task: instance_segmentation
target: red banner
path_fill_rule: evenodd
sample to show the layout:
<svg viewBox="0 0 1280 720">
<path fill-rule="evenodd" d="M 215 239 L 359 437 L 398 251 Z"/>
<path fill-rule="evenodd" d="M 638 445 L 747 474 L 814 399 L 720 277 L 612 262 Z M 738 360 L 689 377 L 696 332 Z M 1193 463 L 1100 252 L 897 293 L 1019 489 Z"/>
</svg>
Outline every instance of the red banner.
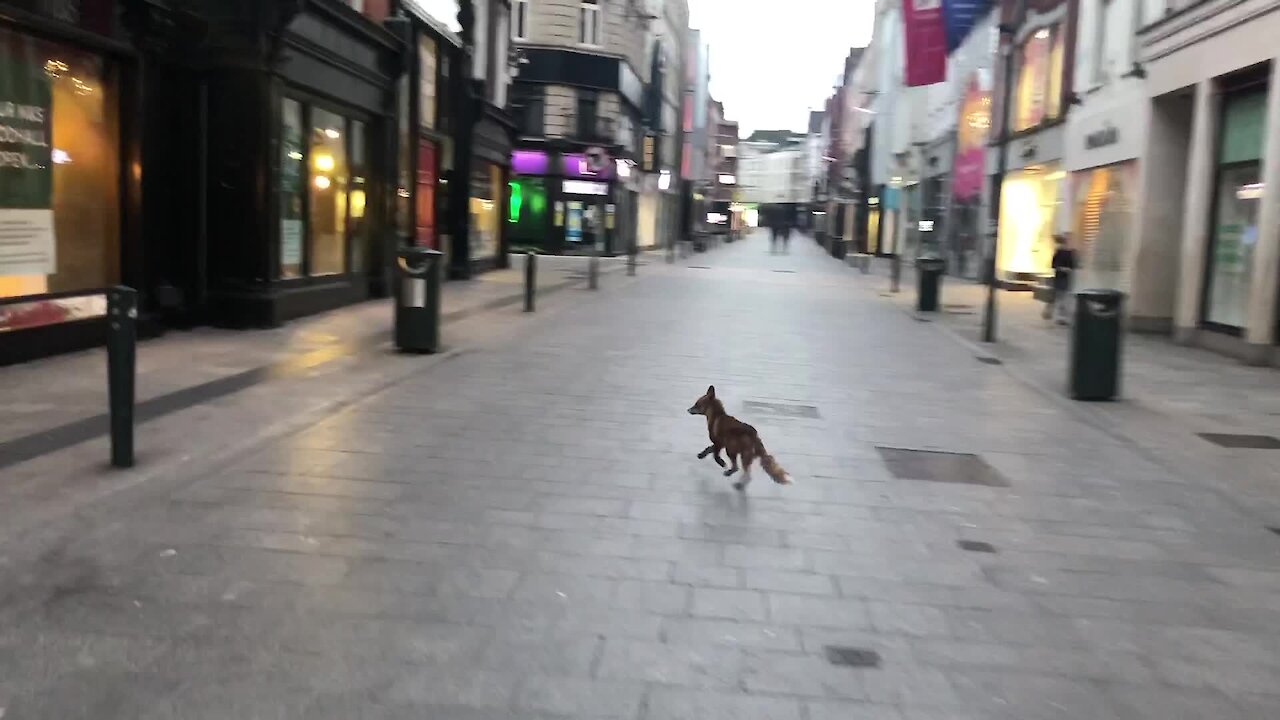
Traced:
<svg viewBox="0 0 1280 720">
<path fill-rule="evenodd" d="M 903 12 L 905 31 L 905 85 L 910 86 L 921 86 L 945 81 L 947 50 L 946 29 L 940 0 L 903 0 Z"/>
</svg>

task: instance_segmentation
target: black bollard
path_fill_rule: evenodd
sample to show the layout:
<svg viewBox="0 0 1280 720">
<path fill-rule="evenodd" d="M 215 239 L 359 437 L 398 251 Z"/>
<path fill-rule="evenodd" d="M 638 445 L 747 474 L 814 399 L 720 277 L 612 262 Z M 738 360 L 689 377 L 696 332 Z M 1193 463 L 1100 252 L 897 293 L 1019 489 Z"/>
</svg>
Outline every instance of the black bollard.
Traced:
<svg viewBox="0 0 1280 720">
<path fill-rule="evenodd" d="M 588 285 L 589 289 L 594 290 L 598 289 L 598 263 L 599 259 L 597 254 L 592 254 L 589 259 L 588 274 Z"/>
<path fill-rule="evenodd" d="M 137 292 L 129 287 L 119 286 L 107 291 L 107 318 L 108 384 L 111 452 L 111 463 L 114 467 L 125 468 L 134 466 L 134 426 L 136 347 Z"/>
<path fill-rule="evenodd" d="M 532 251 L 528 251 L 525 257 L 525 279 L 524 312 L 535 312 L 536 280 L 536 260 L 537 254 Z"/>
<path fill-rule="evenodd" d="M 628 251 L 627 270 L 628 276 L 635 276 L 636 272 L 637 256 L 637 247 L 633 243 Z"/>
<path fill-rule="evenodd" d="M 900 255 L 895 252 L 891 259 L 891 293 L 898 293 L 900 288 L 901 266 Z"/>
</svg>

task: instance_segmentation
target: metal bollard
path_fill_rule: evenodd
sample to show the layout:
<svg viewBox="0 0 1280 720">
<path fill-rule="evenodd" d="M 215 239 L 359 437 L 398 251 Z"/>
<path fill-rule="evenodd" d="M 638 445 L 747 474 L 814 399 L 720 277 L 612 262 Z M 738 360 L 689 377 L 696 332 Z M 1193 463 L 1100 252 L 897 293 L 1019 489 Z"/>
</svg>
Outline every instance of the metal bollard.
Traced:
<svg viewBox="0 0 1280 720">
<path fill-rule="evenodd" d="M 633 243 L 628 251 L 627 270 L 627 276 L 635 276 L 636 272 L 637 256 L 637 248 Z"/>
<path fill-rule="evenodd" d="M 536 280 L 536 260 L 537 254 L 532 251 L 528 251 L 525 257 L 525 266 L 524 271 L 525 279 L 524 312 L 535 312 Z"/>
<path fill-rule="evenodd" d="M 107 314 L 108 390 L 110 425 L 111 463 L 114 467 L 125 468 L 134 466 L 134 418 L 135 396 L 137 292 L 130 287 L 118 286 L 107 291 Z"/>
<path fill-rule="evenodd" d="M 676 239 L 674 235 L 669 238 L 666 250 L 666 262 L 670 264 L 675 262 L 676 248 Z"/>
<path fill-rule="evenodd" d="M 900 288 L 901 266 L 900 255 L 895 252 L 891 260 L 891 293 L 898 293 Z"/>
</svg>

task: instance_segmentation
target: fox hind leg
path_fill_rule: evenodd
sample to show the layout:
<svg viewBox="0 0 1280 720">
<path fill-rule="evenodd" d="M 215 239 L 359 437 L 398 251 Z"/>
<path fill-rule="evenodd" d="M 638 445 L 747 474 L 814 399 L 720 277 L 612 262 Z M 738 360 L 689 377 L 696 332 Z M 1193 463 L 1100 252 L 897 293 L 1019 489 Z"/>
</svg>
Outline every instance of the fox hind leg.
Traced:
<svg viewBox="0 0 1280 720">
<path fill-rule="evenodd" d="M 738 482 L 734 483 L 733 487 L 738 490 L 744 490 L 750 483 L 752 479 L 750 473 L 752 464 L 755 458 L 754 454 L 749 451 L 742 455 L 742 467 L 743 473 L 742 477 Z"/>
<path fill-rule="evenodd" d="M 738 456 L 732 453 L 728 453 L 729 460 L 731 465 L 723 474 L 727 477 L 732 475 L 739 470 L 738 461 Z"/>
<path fill-rule="evenodd" d="M 721 468 L 725 467 L 725 460 L 719 455 L 722 449 L 720 446 L 714 445 L 710 445 L 698 454 L 698 459 L 704 459 L 708 454 L 712 454 L 714 460 Z"/>
</svg>

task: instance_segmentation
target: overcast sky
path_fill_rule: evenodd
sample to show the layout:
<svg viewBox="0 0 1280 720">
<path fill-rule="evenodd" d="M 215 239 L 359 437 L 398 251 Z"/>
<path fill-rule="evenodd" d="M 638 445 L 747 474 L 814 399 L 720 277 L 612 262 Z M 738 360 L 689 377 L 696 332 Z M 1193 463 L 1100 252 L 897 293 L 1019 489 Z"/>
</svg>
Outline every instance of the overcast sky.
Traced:
<svg viewBox="0 0 1280 720">
<path fill-rule="evenodd" d="M 841 71 L 849 49 L 866 45 L 870 41 L 874 14 L 874 0 L 690 0 L 691 26 L 702 31 L 703 41 L 710 44 L 712 97 L 724 103 L 727 119 L 738 121 L 743 138 L 758 129 L 806 130 L 809 109 L 821 109 Z"/>
</svg>

